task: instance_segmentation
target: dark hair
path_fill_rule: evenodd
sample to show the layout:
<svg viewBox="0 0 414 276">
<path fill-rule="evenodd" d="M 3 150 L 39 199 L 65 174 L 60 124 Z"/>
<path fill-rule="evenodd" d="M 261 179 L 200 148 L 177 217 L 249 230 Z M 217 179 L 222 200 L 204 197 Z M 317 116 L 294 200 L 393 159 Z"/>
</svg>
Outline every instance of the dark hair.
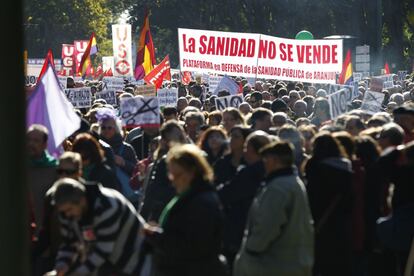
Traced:
<svg viewBox="0 0 414 276">
<path fill-rule="evenodd" d="M 214 161 L 213 158 L 215 158 L 209 145 L 208 144 L 209 137 L 214 133 L 220 133 L 226 141 L 227 137 L 225 130 L 220 127 L 216 126 L 212 126 L 205 131 L 203 133 L 199 139 L 198 145 L 200 149 L 201 149 L 207 153 L 209 162 Z M 221 157 L 224 153 L 227 148 L 227 144 L 223 143 L 218 153 L 217 157 Z"/>
<path fill-rule="evenodd" d="M 262 94 L 260 93 L 262 92 L 256 91 L 252 93 L 251 94 L 250 99 L 253 98 L 257 101 L 261 101 L 263 98 Z"/>
<path fill-rule="evenodd" d="M 168 116 L 172 115 L 176 116 L 178 112 L 177 113 L 177 109 L 176 107 L 168 106 L 169 107 L 164 107 L 163 114 L 164 116 Z"/>
<path fill-rule="evenodd" d="M 81 154 L 83 160 L 85 160 L 89 159 L 91 163 L 96 164 L 97 164 L 101 163 L 104 159 L 104 152 L 99 143 L 93 136 L 87 133 L 82 133 L 78 135 L 77 135 L 74 140 L 72 150 Z"/>
<path fill-rule="evenodd" d="M 344 149 L 340 142 L 329 133 L 323 133 L 316 136 L 313 141 L 313 148 L 312 159 L 317 160 L 321 160 L 326 158 L 335 157 L 347 157 Z"/>
<path fill-rule="evenodd" d="M 378 144 L 372 137 L 367 135 L 362 135 L 364 136 L 360 136 L 356 137 L 355 142 L 355 153 L 357 157 L 361 160 L 364 167 L 367 168 L 373 165 L 380 155 L 380 149 Z"/>
<path fill-rule="evenodd" d="M 246 143 L 252 147 L 256 153 L 259 153 L 260 149 L 270 142 L 271 140 L 268 134 L 263 131 L 255 131 L 249 135 L 246 139 Z"/>
<path fill-rule="evenodd" d="M 63 178 L 58 180 L 53 184 L 52 189 L 53 189 L 52 196 L 52 205 L 59 205 L 67 203 L 78 204 L 80 203 L 82 197 L 84 197 L 86 191 L 85 186 L 78 181 L 74 179 L 68 178 Z"/>
<path fill-rule="evenodd" d="M 354 139 L 348 132 L 344 131 L 341 131 L 333 133 L 333 135 L 341 144 L 344 148 L 349 158 L 351 159 L 354 154 L 355 148 L 355 143 Z"/>
<path fill-rule="evenodd" d="M 273 101 L 271 105 L 271 110 L 276 113 L 277 112 L 286 112 L 288 111 L 288 107 L 286 103 L 282 100 L 278 98 Z"/>
<path fill-rule="evenodd" d="M 278 97 L 281 98 L 283 96 L 288 95 L 288 89 L 287 91 L 286 87 L 281 87 L 278 91 Z"/>
<path fill-rule="evenodd" d="M 236 125 L 231 129 L 230 134 L 234 131 L 240 131 L 245 141 L 245 139 L 254 131 L 251 128 L 240 125 Z"/>
<path fill-rule="evenodd" d="M 208 114 L 208 119 L 210 120 L 212 118 L 218 121 L 219 125 L 221 123 L 222 119 L 222 112 L 218 110 L 211 112 Z"/>
<path fill-rule="evenodd" d="M 294 163 L 294 152 L 293 147 L 291 143 L 286 141 L 276 141 L 265 146 L 260 150 L 260 154 L 263 158 L 270 155 L 275 157 L 280 160 L 280 162 L 284 165 L 288 167 L 292 166 Z"/>
<path fill-rule="evenodd" d="M 272 112 L 270 110 L 260 107 L 256 109 L 255 109 L 253 113 L 252 114 L 251 118 L 252 126 L 254 127 L 257 121 L 258 120 L 262 120 L 267 116 L 273 117 L 272 116 Z"/>
</svg>

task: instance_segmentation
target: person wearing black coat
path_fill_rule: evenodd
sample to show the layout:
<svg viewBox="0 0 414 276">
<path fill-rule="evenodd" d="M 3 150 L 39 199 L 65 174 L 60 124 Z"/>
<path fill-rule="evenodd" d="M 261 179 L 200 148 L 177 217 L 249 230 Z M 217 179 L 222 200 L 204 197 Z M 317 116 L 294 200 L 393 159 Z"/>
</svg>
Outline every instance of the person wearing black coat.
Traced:
<svg viewBox="0 0 414 276">
<path fill-rule="evenodd" d="M 223 253 L 231 267 L 235 257 L 240 248 L 247 219 L 248 212 L 251 204 L 265 176 L 265 170 L 259 154 L 259 150 L 271 141 L 268 135 L 261 131 L 257 131 L 248 136 L 246 140 L 246 151 L 244 154 L 247 166 L 241 166 L 233 179 L 223 185 L 217 187 L 219 196 L 223 204 L 226 216 L 224 229 L 223 242 Z"/>
<path fill-rule="evenodd" d="M 140 213 L 143 217 L 145 219 L 149 221 L 157 221 L 162 211 L 168 202 L 172 199 L 175 194 L 175 190 L 168 177 L 167 172 L 166 154 L 169 150 L 171 144 L 182 144 L 186 143 L 185 133 L 184 130 L 177 121 L 172 120 L 165 123 L 162 127 L 160 131 L 161 138 L 158 149 L 156 151 L 156 160 L 149 173 L 148 178 L 149 176 L 148 182 L 145 188 L 143 203 L 140 209 Z"/>
<path fill-rule="evenodd" d="M 315 256 L 314 275 L 328 276 L 333 275 L 351 275 L 352 240 L 352 166 L 350 160 L 345 158 L 346 154 L 341 144 L 330 134 L 321 134 L 315 138 L 314 143 L 313 155 L 306 164 L 305 168 L 305 172 L 307 183 L 306 187 L 312 214 L 314 220 L 316 236 L 315 245 Z"/>
<path fill-rule="evenodd" d="M 146 240 L 153 248 L 153 257 L 152 276 L 224 276 L 225 269 L 219 258 L 222 231 L 223 215 L 219 199 L 211 184 L 213 177 L 213 172 L 201 150 L 193 145 L 181 145 L 170 150 L 167 159 L 169 176 L 176 190 L 177 194 L 167 205 L 162 212 L 159 221 L 159 225 L 144 225 Z"/>
<path fill-rule="evenodd" d="M 141 207 L 140 212 L 143 218 L 149 221 L 157 221 L 164 207 L 175 194 L 175 190 L 171 184 L 171 182 L 168 178 L 167 173 L 166 154 L 158 160 L 156 160 L 153 166 L 148 175 L 149 179 L 148 184 L 145 191 L 145 196 Z"/>
<path fill-rule="evenodd" d="M 104 152 L 100 144 L 92 135 L 86 133 L 82 133 L 77 135 L 73 143 L 72 151 L 79 153 L 82 157 L 82 163 L 83 167 L 82 174 L 83 178 L 88 181 L 93 181 L 101 183 L 105 187 L 114 189 L 120 191 L 121 189 L 119 182 L 114 171 L 107 165 L 105 161 Z"/>
</svg>

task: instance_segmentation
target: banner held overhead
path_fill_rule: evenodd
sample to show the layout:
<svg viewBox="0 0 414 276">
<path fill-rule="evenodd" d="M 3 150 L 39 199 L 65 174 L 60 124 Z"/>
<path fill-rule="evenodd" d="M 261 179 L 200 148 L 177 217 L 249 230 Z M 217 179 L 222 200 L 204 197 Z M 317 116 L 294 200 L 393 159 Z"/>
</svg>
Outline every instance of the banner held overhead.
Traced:
<svg viewBox="0 0 414 276">
<path fill-rule="evenodd" d="M 336 74 L 342 71 L 342 40 L 300 40 L 281 38 L 259 34 L 210 31 L 204 30 L 184 29 L 178 28 L 180 60 L 180 70 L 186 71 L 221 74 L 225 75 L 285 80 L 318 83 L 329 83 L 334 84 L 336 80 Z"/>
</svg>

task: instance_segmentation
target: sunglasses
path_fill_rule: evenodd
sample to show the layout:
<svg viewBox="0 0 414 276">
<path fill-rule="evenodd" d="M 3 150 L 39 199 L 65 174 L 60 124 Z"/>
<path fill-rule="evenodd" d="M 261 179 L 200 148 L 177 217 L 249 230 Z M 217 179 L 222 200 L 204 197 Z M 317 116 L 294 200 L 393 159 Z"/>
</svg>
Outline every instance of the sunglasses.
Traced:
<svg viewBox="0 0 414 276">
<path fill-rule="evenodd" d="M 58 175 L 66 174 L 67 175 L 71 175 L 76 173 L 77 172 L 79 171 L 75 169 L 63 169 L 59 168 L 56 170 Z"/>
<path fill-rule="evenodd" d="M 110 130 L 114 128 L 113 126 L 101 126 L 101 129 L 104 130 Z"/>
</svg>

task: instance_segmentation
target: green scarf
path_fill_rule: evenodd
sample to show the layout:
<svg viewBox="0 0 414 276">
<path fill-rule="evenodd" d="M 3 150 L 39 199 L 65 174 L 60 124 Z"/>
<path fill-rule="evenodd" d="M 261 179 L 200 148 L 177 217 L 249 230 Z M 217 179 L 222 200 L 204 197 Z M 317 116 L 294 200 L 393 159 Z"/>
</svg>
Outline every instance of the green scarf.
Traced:
<svg viewBox="0 0 414 276">
<path fill-rule="evenodd" d="M 167 221 L 172 209 L 177 203 L 177 202 L 190 192 L 191 189 L 189 187 L 188 189 L 172 198 L 171 200 L 166 206 L 163 210 L 160 216 L 159 220 L 159 224 L 162 228 L 165 227 Z"/>
<path fill-rule="evenodd" d="M 48 168 L 57 167 L 58 163 L 58 161 L 53 157 L 45 150 L 39 159 L 30 159 L 30 164 L 32 168 Z"/>
<path fill-rule="evenodd" d="M 83 167 L 82 177 L 87 180 L 90 180 L 90 174 L 91 172 L 95 167 L 94 163 Z"/>
</svg>

